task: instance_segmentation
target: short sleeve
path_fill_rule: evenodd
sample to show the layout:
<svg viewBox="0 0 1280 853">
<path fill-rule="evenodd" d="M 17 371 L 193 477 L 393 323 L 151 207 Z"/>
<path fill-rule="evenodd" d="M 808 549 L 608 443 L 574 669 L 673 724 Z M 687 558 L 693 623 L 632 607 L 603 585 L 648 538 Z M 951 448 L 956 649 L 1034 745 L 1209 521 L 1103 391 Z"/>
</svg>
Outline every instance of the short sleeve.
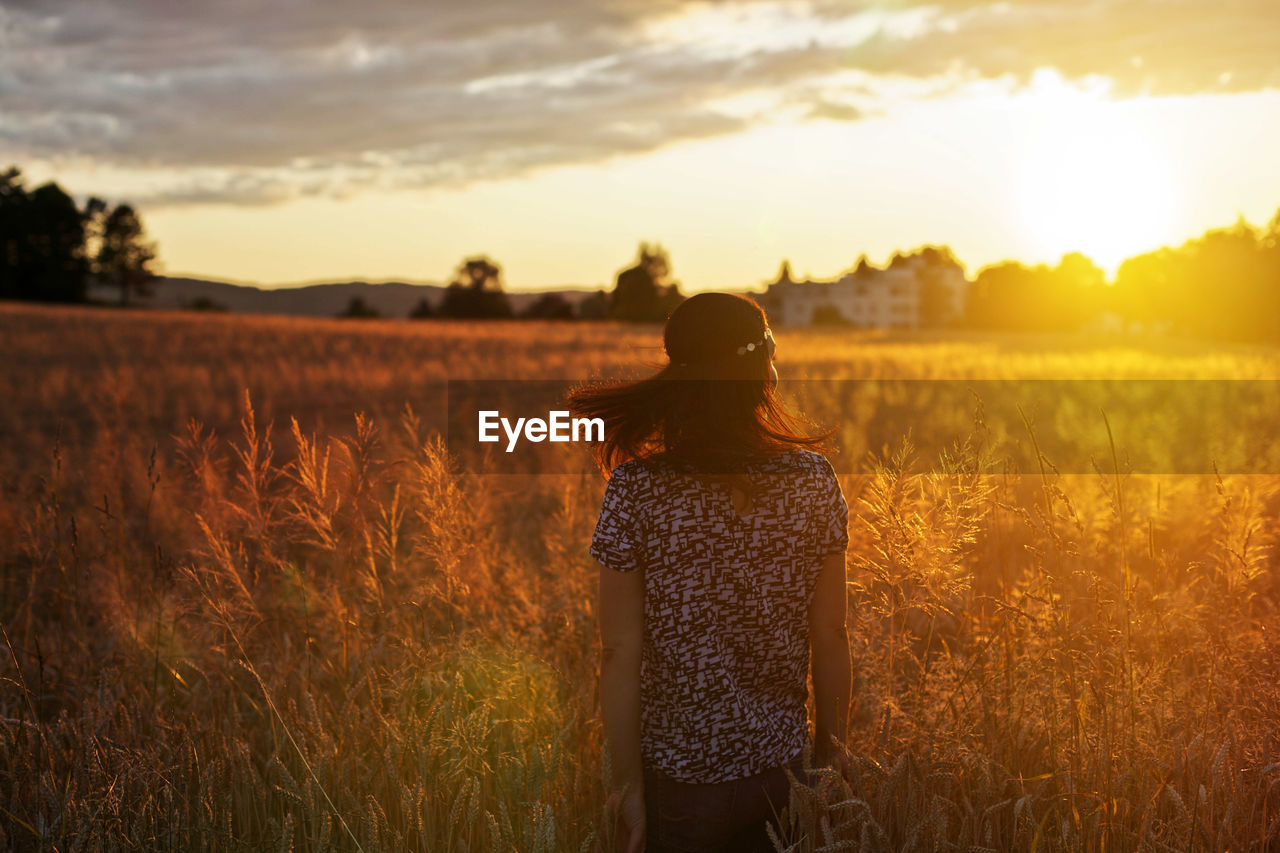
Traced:
<svg viewBox="0 0 1280 853">
<path fill-rule="evenodd" d="M 820 555 L 825 555 L 846 552 L 849 542 L 848 529 L 849 517 L 848 508 L 838 479 L 831 463 L 824 457 L 819 457 L 817 516 L 815 520 Z"/>
<path fill-rule="evenodd" d="M 640 537 L 639 511 L 637 505 L 637 491 L 634 471 L 624 465 L 615 468 L 607 484 L 599 516 L 589 548 L 589 553 L 602 564 L 610 568 L 624 572 L 637 570 L 642 566 L 638 544 Z"/>
</svg>

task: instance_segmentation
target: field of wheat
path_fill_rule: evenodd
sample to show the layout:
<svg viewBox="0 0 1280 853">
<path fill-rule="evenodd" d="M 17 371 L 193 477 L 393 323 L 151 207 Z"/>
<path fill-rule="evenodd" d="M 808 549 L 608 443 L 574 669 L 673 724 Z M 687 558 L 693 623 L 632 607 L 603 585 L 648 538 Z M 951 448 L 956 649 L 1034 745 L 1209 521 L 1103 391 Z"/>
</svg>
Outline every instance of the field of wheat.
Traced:
<svg viewBox="0 0 1280 853">
<path fill-rule="evenodd" d="M 662 359 L 658 329 L 605 324 L 332 321 L 0 306 L 0 751 L 0 849 L 586 851 L 610 843 L 601 810 L 607 765 L 598 715 L 594 566 L 585 552 L 604 486 L 597 476 L 479 476 L 455 465 L 439 434 L 443 383 L 453 378 L 572 379 L 633 375 Z M 977 421 L 968 440 L 922 466 L 908 439 L 870 450 L 842 480 L 850 508 L 850 623 L 856 676 L 848 779 L 829 774 L 794 792 L 779 850 L 1280 850 L 1280 475 L 1149 475 L 1105 467 L 1094 473 L 1002 473 Z M 1280 378 L 1280 350 L 1171 341 L 780 330 L 778 355 L 781 378 Z"/>
</svg>

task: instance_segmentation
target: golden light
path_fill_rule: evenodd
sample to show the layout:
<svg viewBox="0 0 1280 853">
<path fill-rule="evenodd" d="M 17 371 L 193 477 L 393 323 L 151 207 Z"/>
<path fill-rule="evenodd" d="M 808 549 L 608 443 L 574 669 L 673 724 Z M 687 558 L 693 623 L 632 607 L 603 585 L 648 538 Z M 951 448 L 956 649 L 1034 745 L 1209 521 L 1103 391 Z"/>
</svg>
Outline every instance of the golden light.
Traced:
<svg viewBox="0 0 1280 853">
<path fill-rule="evenodd" d="M 1054 74 L 1038 74 L 1035 81 L 1033 125 L 1014 165 L 1017 182 L 1015 198 L 1026 240 L 1042 255 L 1051 259 L 1071 251 L 1083 251 L 1112 276 L 1121 260 L 1164 243 L 1180 214 L 1179 175 L 1170 167 L 1168 147 L 1143 125 L 1131 103 L 1107 100 L 1101 87 L 1088 92 L 1068 87 Z"/>
</svg>

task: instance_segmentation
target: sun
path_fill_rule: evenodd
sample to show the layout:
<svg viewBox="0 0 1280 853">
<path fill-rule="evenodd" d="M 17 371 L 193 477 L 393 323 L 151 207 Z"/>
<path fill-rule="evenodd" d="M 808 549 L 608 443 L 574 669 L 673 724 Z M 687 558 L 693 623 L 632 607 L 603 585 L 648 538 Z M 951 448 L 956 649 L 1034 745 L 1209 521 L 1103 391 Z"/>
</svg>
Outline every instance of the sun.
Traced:
<svg viewBox="0 0 1280 853">
<path fill-rule="evenodd" d="M 1033 126 L 1014 162 L 1019 219 L 1026 239 L 1038 255 L 1054 259 L 1069 251 L 1082 251 L 1111 275 L 1124 259 L 1160 245 L 1167 237 L 1178 213 L 1178 176 L 1171 173 L 1166 146 L 1153 136 L 1124 102 L 1100 100 L 1077 91 L 1041 94 Z"/>
</svg>

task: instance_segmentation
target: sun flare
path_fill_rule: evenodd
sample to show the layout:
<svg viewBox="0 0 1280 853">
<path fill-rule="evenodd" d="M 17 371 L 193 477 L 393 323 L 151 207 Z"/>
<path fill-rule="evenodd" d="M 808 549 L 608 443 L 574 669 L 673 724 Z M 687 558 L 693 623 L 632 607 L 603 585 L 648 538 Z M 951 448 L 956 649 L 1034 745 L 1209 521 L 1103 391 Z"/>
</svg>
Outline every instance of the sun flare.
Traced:
<svg viewBox="0 0 1280 853">
<path fill-rule="evenodd" d="M 1016 196 L 1020 221 L 1030 244 L 1044 256 L 1055 257 L 1070 251 L 1083 251 L 1111 275 L 1125 258 L 1166 241 L 1179 215 L 1176 176 L 1171 172 L 1167 148 L 1118 103 L 1100 100 L 1077 91 L 1065 92 L 1058 90 L 1040 95 L 1046 103 L 1015 165 L 1017 179 Z"/>
</svg>

